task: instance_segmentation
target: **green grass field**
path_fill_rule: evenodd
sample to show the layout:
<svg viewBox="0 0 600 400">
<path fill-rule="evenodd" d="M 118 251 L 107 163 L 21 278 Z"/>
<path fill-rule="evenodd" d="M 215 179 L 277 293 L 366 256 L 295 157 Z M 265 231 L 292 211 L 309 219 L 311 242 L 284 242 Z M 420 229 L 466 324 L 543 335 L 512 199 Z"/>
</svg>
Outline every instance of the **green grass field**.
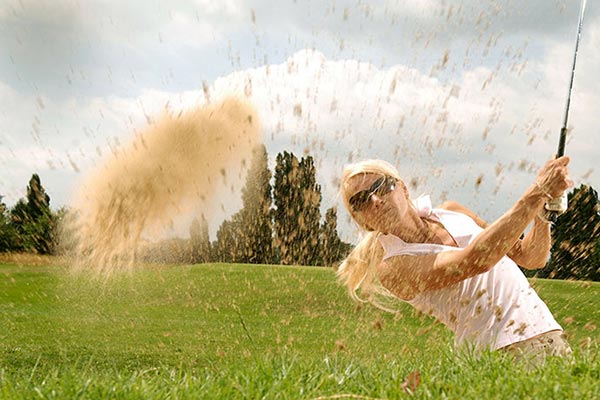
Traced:
<svg viewBox="0 0 600 400">
<path fill-rule="evenodd" d="M 497 353 L 485 353 L 479 358 L 453 352 L 451 335 L 444 327 L 402 305 L 399 314 L 384 313 L 371 306 L 358 307 L 352 303 L 330 269 L 318 268 L 218 264 L 187 266 L 153 267 L 103 283 L 70 276 L 62 266 L 23 266 L 0 263 L 0 399 L 45 398 L 225 399 L 404 398 L 555 398 L 600 399 L 600 364 L 598 353 L 600 314 L 599 304 L 600 284 L 539 280 L 532 283 L 568 333 L 576 355 L 573 360 L 550 360 L 543 369 L 531 370 Z M 412 397 L 405 388 L 407 376 L 419 373 L 421 381 Z"/>
</svg>

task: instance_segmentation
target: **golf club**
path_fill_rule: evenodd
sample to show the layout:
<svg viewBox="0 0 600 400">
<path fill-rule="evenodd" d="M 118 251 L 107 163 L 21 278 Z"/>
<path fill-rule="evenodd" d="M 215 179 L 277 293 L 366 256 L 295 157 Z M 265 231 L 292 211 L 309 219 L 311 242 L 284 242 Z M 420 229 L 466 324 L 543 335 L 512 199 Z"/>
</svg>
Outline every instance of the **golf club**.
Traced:
<svg viewBox="0 0 600 400">
<path fill-rule="evenodd" d="M 586 4 L 586 0 L 582 0 L 576 39 L 575 49 L 568 92 L 564 120 L 560 134 L 558 150 L 556 156 L 557 158 L 563 156 L 565 148 L 566 138 L 568 130 L 567 126 L 570 107 L 571 94 L 572 92 L 577 55 L 581 34 Z M 561 196 L 553 199 L 544 206 L 549 212 L 549 218 L 552 222 L 556 222 L 558 216 L 566 210 L 568 206 L 566 193 Z"/>
</svg>

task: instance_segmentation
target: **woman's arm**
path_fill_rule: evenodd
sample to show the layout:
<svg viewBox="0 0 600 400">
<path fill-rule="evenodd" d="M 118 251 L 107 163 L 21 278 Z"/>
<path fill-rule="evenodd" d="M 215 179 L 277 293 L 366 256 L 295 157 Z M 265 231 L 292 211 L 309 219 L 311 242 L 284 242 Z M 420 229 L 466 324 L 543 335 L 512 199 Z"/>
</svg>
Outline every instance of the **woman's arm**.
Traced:
<svg viewBox="0 0 600 400">
<path fill-rule="evenodd" d="M 546 264 L 550 252 L 551 244 L 551 235 L 550 222 L 540 220 L 542 219 L 535 217 L 533 226 L 521 241 L 519 240 L 507 255 L 521 267 L 531 270 L 543 268 Z"/>
<path fill-rule="evenodd" d="M 547 261 L 551 246 L 550 225 L 548 221 L 540 219 L 537 216 L 533 219 L 534 223 L 533 228 L 527 233 L 523 239 L 518 240 L 515 244 L 509 251 L 507 255 L 520 266 L 527 269 L 536 269 L 543 268 Z M 450 201 L 446 201 L 440 207 L 444 209 L 461 213 L 466 215 L 473 219 L 483 229 L 487 228 L 488 224 L 469 209 L 456 202 Z"/>
<path fill-rule="evenodd" d="M 443 288 L 489 270 L 513 247 L 529 223 L 541 210 L 550 197 L 559 197 L 572 183 L 567 177 L 568 156 L 549 161 L 541 170 L 537 180 L 513 206 L 510 210 L 486 228 L 465 248 L 455 251 L 447 251 L 435 254 L 422 256 L 402 256 L 392 257 L 381 263 L 378 269 L 378 276 L 383 286 L 402 299 L 409 300 L 421 292 Z"/>
</svg>

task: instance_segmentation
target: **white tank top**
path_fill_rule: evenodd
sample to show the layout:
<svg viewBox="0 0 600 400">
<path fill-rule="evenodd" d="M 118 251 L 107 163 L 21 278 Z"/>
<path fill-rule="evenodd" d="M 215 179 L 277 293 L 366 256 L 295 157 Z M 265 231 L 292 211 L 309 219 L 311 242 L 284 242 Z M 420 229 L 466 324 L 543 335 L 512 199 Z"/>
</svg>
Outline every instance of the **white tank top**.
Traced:
<svg viewBox="0 0 600 400">
<path fill-rule="evenodd" d="M 521 341 L 549 331 L 562 329 L 553 317 L 545 303 L 541 300 L 515 262 L 505 256 L 490 270 L 441 289 L 421 293 L 408 302 L 418 310 L 433 316 L 450 328 L 455 334 L 455 347 L 469 346 L 478 351 L 487 348 L 493 350 Z M 449 232 L 461 248 L 465 247 L 483 230 L 469 217 L 463 214 L 440 209 L 432 209 L 428 197 L 420 197 L 416 203 L 421 215 L 428 215 L 431 219 L 439 221 Z M 385 251 L 384 260 L 397 255 L 420 255 L 436 253 L 444 251 L 456 251 L 457 247 L 422 243 L 407 243 L 393 235 L 389 234 L 380 236 L 380 241 Z"/>
</svg>

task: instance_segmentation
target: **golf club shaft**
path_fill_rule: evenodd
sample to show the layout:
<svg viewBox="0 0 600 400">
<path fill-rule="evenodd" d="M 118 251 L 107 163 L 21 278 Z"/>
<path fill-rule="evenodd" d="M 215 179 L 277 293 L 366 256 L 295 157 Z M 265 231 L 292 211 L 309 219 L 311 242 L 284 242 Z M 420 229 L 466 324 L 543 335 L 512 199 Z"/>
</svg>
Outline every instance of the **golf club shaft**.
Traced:
<svg viewBox="0 0 600 400">
<path fill-rule="evenodd" d="M 568 127 L 568 119 L 570 108 L 570 104 L 575 72 L 577 58 L 579 45 L 583 23 L 584 16 L 586 5 L 586 0 L 582 0 L 576 37 L 575 47 L 568 92 L 565 110 L 564 120 L 560 135 L 558 151 L 557 152 L 557 157 L 560 157 L 564 155 L 565 144 Z"/>
<path fill-rule="evenodd" d="M 568 119 L 570 108 L 570 104 L 572 91 L 577 57 L 583 22 L 586 5 L 586 0 L 582 0 L 577 31 L 575 47 L 568 92 L 565 110 L 564 122 L 560 132 L 559 143 L 556 158 L 560 157 L 564 155 L 565 149 L 566 139 L 568 131 Z M 559 214 L 565 211 L 568 205 L 567 202 L 566 194 L 561 195 L 563 196 L 551 200 L 546 206 L 546 209 L 550 212 L 549 219 L 555 223 Z"/>
</svg>

